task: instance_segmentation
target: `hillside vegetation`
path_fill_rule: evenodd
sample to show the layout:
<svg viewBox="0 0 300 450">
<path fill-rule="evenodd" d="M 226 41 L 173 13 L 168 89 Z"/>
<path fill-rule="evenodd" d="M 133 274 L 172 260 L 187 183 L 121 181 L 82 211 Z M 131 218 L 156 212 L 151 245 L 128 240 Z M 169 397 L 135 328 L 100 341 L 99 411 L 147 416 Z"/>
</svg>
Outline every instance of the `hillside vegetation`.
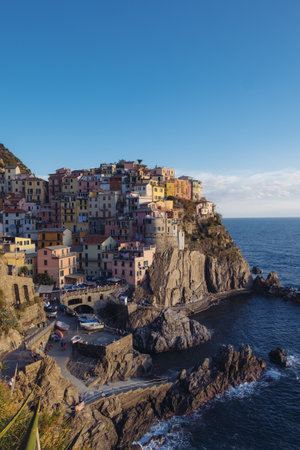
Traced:
<svg viewBox="0 0 300 450">
<path fill-rule="evenodd" d="M 7 166 L 13 166 L 18 165 L 21 171 L 21 173 L 29 173 L 31 172 L 29 168 L 18 158 L 9 150 L 2 144 L 0 142 L 0 168 L 4 168 Z"/>
</svg>

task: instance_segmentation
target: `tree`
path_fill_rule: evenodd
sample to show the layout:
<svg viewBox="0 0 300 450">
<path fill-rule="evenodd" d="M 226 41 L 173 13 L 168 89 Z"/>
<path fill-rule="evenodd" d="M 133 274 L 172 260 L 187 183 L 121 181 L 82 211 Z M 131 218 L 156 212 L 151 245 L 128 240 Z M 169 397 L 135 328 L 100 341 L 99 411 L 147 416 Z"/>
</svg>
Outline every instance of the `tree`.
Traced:
<svg viewBox="0 0 300 450">
<path fill-rule="evenodd" d="M 54 283 L 54 281 L 52 277 L 47 273 L 43 273 L 41 274 L 37 274 L 34 278 L 34 283 L 36 284 L 49 285 L 53 285 Z"/>
<path fill-rule="evenodd" d="M 21 275 L 23 273 L 25 276 L 28 275 L 28 267 L 27 266 L 23 266 L 22 268 L 21 266 L 20 273 Z"/>
</svg>

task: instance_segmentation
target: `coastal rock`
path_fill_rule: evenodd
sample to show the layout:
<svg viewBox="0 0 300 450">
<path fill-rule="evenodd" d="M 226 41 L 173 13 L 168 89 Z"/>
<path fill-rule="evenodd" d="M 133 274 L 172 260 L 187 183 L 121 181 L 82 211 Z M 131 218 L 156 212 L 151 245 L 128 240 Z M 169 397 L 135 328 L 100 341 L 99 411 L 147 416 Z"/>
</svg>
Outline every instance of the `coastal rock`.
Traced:
<svg viewBox="0 0 300 450">
<path fill-rule="evenodd" d="M 143 285 L 137 288 L 135 294 L 135 300 L 146 300 L 151 303 L 166 306 L 172 306 L 182 303 L 189 303 L 203 299 L 211 293 L 216 293 L 225 292 L 234 289 L 239 289 L 248 287 L 252 282 L 249 266 L 247 262 L 242 256 L 238 249 L 231 253 L 224 253 L 218 256 L 204 254 L 201 250 L 193 250 L 187 249 L 183 251 L 176 249 L 170 249 L 156 254 L 152 265 L 149 269 L 147 278 Z"/>
<path fill-rule="evenodd" d="M 175 414 L 180 415 L 192 412 L 205 402 L 233 387 L 245 382 L 255 381 L 261 376 L 266 367 L 265 362 L 253 355 L 249 346 L 241 345 L 238 352 L 231 345 L 221 347 L 219 354 L 214 358 L 206 358 L 204 362 L 185 372 L 181 372 L 174 382 L 161 384 L 152 387 L 101 399 L 92 407 L 98 410 L 101 415 L 106 417 L 110 420 L 111 428 L 107 429 L 112 434 L 114 429 L 118 437 L 117 443 L 112 443 L 111 448 L 130 449 L 133 441 L 137 440 L 146 433 L 157 420 L 163 420 Z M 96 425 L 94 424 L 84 433 L 85 438 L 80 441 L 80 446 L 88 445 L 88 438 L 92 435 L 97 443 L 95 429 Z"/>
<path fill-rule="evenodd" d="M 144 316 L 141 321 L 143 326 L 138 326 L 139 324 L 135 313 L 135 317 L 132 321 L 132 327 L 135 327 L 133 338 L 134 346 L 142 352 L 151 353 L 159 353 L 174 350 L 181 350 L 195 346 L 207 341 L 211 338 L 211 333 L 205 326 L 194 320 L 189 319 L 187 316 L 180 312 L 176 312 L 170 308 L 166 308 L 156 317 L 157 313 L 150 313 L 150 317 L 154 320 L 147 322 Z"/>
<path fill-rule="evenodd" d="M 285 350 L 279 347 L 275 348 L 273 348 L 269 353 L 269 357 L 270 361 L 280 366 L 281 367 L 287 367 L 287 360 Z"/>
<path fill-rule="evenodd" d="M 92 406 L 87 406 L 81 411 L 76 413 L 71 420 L 71 425 L 69 437 L 71 443 L 72 439 L 76 439 L 75 449 L 83 448 L 97 450 L 110 450 L 115 448 L 118 441 L 118 436 L 113 423 L 109 418 L 101 414 L 97 409 Z"/>
<path fill-rule="evenodd" d="M 78 402 L 78 395 L 77 388 L 61 375 L 61 370 L 52 357 L 46 356 L 45 358 L 29 365 L 25 366 L 25 368 L 19 371 L 16 382 L 16 389 L 19 389 L 24 396 L 28 395 L 35 386 L 35 393 L 37 397 L 40 397 L 41 403 L 40 410 L 55 410 L 59 408 L 64 409 L 72 405 L 74 401 Z"/>
<path fill-rule="evenodd" d="M 270 272 L 266 279 L 263 277 L 256 277 L 253 284 L 253 289 L 255 292 L 264 293 L 269 293 L 275 295 L 279 294 L 280 282 L 280 281 L 276 272 L 272 271 L 273 272 Z"/>
<path fill-rule="evenodd" d="M 251 272 L 256 275 L 261 274 L 264 272 L 259 268 L 255 266 L 253 266 Z"/>
<path fill-rule="evenodd" d="M 151 356 L 147 354 L 142 354 L 133 349 L 127 349 L 123 352 L 120 352 L 117 356 L 109 354 L 98 359 L 94 358 L 84 357 L 77 352 L 73 352 L 71 359 L 67 362 L 67 367 L 71 374 L 84 380 L 90 377 L 98 377 L 98 384 L 102 385 L 110 382 L 123 381 L 128 379 L 131 377 L 140 377 L 152 375 L 153 366 Z"/>
<path fill-rule="evenodd" d="M 145 354 L 141 354 L 135 350 L 123 355 L 123 358 L 118 358 L 118 360 L 112 360 L 111 358 L 105 357 L 101 360 L 97 362 L 94 368 L 92 375 L 101 378 L 101 385 L 111 381 L 117 381 L 126 380 L 132 377 L 140 377 L 144 376 L 151 375 L 153 367 L 152 362 L 150 355 Z"/>
</svg>

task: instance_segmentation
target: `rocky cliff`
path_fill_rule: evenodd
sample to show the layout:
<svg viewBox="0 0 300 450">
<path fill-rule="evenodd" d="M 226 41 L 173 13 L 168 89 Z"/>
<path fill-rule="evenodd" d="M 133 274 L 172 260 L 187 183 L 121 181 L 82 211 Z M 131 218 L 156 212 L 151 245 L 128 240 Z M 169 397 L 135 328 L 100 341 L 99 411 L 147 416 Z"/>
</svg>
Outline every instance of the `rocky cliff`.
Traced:
<svg viewBox="0 0 300 450">
<path fill-rule="evenodd" d="M 238 289 L 245 288 L 251 284 L 252 279 L 248 263 L 242 256 L 238 249 L 235 250 L 234 254 L 206 255 L 199 249 L 192 250 L 188 249 L 181 251 L 177 249 L 170 249 L 164 252 L 156 254 L 154 261 L 149 270 L 147 278 L 143 285 L 136 290 L 135 296 L 136 300 L 145 299 L 151 303 L 167 306 L 173 306 L 179 303 L 187 303 L 204 298 L 210 293 L 216 293 L 225 292 L 234 289 Z"/>
<path fill-rule="evenodd" d="M 186 238 L 185 250 L 171 249 L 156 254 L 152 265 L 149 269 L 147 277 L 142 286 L 137 288 L 135 294 L 136 300 L 145 299 L 151 303 L 167 306 L 173 306 L 179 303 L 188 303 L 205 298 L 209 293 L 218 293 L 248 287 L 252 284 L 252 278 L 248 264 L 224 227 L 219 216 L 203 220 L 195 217 L 193 211 L 194 206 L 191 201 L 186 208 L 182 223 Z"/>
</svg>

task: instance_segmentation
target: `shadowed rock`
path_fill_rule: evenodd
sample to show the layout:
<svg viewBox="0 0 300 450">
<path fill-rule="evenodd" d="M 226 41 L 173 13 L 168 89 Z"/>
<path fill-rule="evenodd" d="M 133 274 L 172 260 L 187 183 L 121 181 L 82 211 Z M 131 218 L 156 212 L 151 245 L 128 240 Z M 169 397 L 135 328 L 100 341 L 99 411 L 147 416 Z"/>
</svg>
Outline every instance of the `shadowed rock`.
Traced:
<svg viewBox="0 0 300 450">
<path fill-rule="evenodd" d="M 278 348 L 273 348 L 269 353 L 269 357 L 270 361 L 280 366 L 281 367 L 287 367 L 287 360 L 285 351 L 283 348 L 277 347 Z"/>
</svg>

